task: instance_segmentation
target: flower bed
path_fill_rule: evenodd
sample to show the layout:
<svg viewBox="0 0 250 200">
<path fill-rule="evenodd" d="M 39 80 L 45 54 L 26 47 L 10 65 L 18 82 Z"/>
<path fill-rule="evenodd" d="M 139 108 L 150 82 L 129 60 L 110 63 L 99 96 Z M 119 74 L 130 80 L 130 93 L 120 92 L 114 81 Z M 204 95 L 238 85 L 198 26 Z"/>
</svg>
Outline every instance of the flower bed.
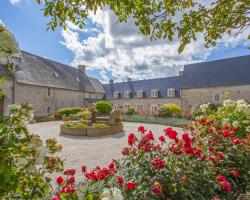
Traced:
<svg viewBox="0 0 250 200">
<path fill-rule="evenodd" d="M 137 134 L 130 133 L 128 137 L 128 146 L 122 149 L 123 158 L 119 160 L 113 160 L 108 166 L 103 168 L 98 166 L 89 171 L 86 166 L 82 166 L 82 172 L 86 179 L 78 179 L 79 184 L 76 184 L 75 169 L 66 170 L 63 176 L 57 178 L 58 190 L 53 200 L 64 199 L 163 199 L 173 199 L 198 200 L 202 199 L 215 200 L 223 199 L 233 200 L 248 192 L 250 187 L 250 147 L 250 133 L 248 132 L 250 125 L 250 107 L 245 103 L 232 102 L 224 105 L 219 109 L 210 115 L 198 116 L 179 138 L 175 129 L 170 128 L 166 128 L 163 133 L 159 138 L 155 138 L 154 134 L 149 130 L 142 126 L 138 127 Z M 235 119 L 230 120 L 236 116 L 240 117 L 236 124 Z M 169 138 L 171 142 L 166 142 Z M 228 120 L 223 119 L 227 116 Z M 221 120 L 227 122 L 221 123 Z"/>
</svg>

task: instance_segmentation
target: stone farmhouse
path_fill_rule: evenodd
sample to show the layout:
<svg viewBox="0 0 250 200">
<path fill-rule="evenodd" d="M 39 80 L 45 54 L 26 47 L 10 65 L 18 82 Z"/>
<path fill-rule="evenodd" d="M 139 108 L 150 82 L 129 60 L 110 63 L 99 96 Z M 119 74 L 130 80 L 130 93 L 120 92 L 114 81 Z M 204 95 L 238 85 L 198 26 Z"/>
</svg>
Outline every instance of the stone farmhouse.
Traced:
<svg viewBox="0 0 250 200">
<path fill-rule="evenodd" d="M 62 64 L 22 51 L 20 57 L 12 57 L 12 63 L 20 65 L 20 70 L 17 71 L 14 82 L 9 76 L 3 65 L 0 65 L 0 75 L 7 78 L 2 87 L 4 96 L 0 102 L 0 114 L 8 114 L 8 108 L 9 104 L 19 104 L 26 101 L 34 106 L 34 116 L 44 116 L 49 115 L 63 107 L 87 106 L 101 99 L 109 100 L 115 109 L 121 109 L 125 110 L 132 107 L 141 112 L 150 113 L 156 112 L 162 104 L 170 103 L 174 103 L 180 106 L 184 112 L 188 113 L 202 103 L 218 103 L 226 99 L 233 99 L 231 100 L 244 99 L 250 102 L 250 55 L 194 64 L 186 65 L 178 76 L 134 81 L 128 78 L 126 82 L 119 82 L 115 83 L 112 79 L 108 84 L 102 84 L 99 80 L 87 76 L 85 72 L 85 66 L 81 65 L 75 68 Z"/>
</svg>

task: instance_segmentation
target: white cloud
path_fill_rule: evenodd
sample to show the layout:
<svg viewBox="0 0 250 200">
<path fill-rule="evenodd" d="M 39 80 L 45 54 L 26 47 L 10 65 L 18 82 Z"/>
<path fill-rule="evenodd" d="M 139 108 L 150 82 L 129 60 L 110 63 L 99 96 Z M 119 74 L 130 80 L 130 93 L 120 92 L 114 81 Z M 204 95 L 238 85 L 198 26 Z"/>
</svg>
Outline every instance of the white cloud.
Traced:
<svg viewBox="0 0 250 200">
<path fill-rule="evenodd" d="M 69 29 L 61 32 L 64 39 L 61 43 L 74 53 L 75 56 L 72 65 L 85 64 L 89 70 L 98 70 L 102 78 L 102 81 L 107 82 L 110 74 L 118 80 L 124 80 L 128 77 L 135 79 L 151 78 L 177 75 L 179 70 L 182 69 L 183 65 L 199 61 L 205 60 L 207 57 L 215 48 L 210 48 L 208 49 L 203 46 L 202 34 L 198 36 L 196 41 L 188 45 L 182 54 L 178 54 L 177 50 L 180 42 L 176 39 L 172 42 L 164 40 L 151 41 L 146 37 L 139 34 L 137 27 L 135 27 L 133 19 L 130 19 L 127 23 L 121 24 L 116 24 L 116 16 L 110 11 L 106 10 L 104 11 L 100 11 L 95 15 L 91 14 L 90 17 L 95 26 L 87 26 L 84 30 L 80 30 L 72 24 L 69 25 Z M 219 41 L 220 45 L 227 47 L 236 45 L 245 41 L 245 35 L 240 35 L 236 38 L 233 38 L 226 36 Z M 88 37 L 82 40 L 80 36 L 83 32 L 88 33 Z"/>
<path fill-rule="evenodd" d="M 10 0 L 10 3 L 14 5 L 15 5 L 21 2 L 23 0 Z"/>
</svg>

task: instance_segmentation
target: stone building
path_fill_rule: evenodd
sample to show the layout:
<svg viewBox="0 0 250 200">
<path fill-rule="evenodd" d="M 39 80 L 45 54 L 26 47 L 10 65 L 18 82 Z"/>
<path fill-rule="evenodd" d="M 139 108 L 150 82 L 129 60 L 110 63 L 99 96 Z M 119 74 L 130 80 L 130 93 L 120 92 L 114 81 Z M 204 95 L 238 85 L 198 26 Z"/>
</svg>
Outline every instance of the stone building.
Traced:
<svg viewBox="0 0 250 200">
<path fill-rule="evenodd" d="M 7 78 L 2 87 L 4 96 L 0 103 L 0 110 L 1 114 L 8 114 L 8 104 L 19 104 L 23 102 L 27 102 L 33 105 L 34 109 L 34 116 L 43 116 L 48 115 L 58 110 L 59 108 L 66 107 L 85 106 L 99 99 L 102 99 L 104 95 L 104 91 L 101 83 L 96 79 L 89 77 L 85 74 L 85 66 L 81 65 L 77 68 L 75 68 L 59 63 L 22 51 L 20 57 L 12 57 L 12 62 L 20 67 L 16 74 L 16 82 L 11 78 L 3 65 L 0 68 L 0 75 Z"/>
<path fill-rule="evenodd" d="M 115 83 L 111 80 L 109 84 L 104 84 L 105 98 L 112 103 L 115 108 L 121 108 L 126 110 L 130 107 L 134 108 L 138 111 L 142 111 L 152 113 L 157 111 L 162 104 L 170 103 L 174 103 L 180 106 L 184 112 L 188 113 L 201 104 L 206 103 L 218 103 L 226 99 L 230 99 L 235 100 L 242 99 L 250 101 L 250 55 L 246 56 L 243 56 L 232 58 L 194 64 L 186 65 L 179 75 L 175 77 L 161 78 L 137 81 L 133 81 L 129 79 L 125 82 Z"/>
</svg>

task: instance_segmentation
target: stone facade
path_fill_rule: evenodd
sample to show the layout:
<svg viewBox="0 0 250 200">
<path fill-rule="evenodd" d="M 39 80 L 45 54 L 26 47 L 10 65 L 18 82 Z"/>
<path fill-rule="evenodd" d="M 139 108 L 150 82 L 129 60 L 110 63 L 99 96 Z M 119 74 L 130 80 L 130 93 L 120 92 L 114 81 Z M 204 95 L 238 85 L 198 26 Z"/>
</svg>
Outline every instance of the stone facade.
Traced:
<svg viewBox="0 0 250 200">
<path fill-rule="evenodd" d="M 7 80 L 4 81 L 3 85 L 1 85 L 1 89 L 4 96 L 3 95 L 2 103 L 2 107 L 1 111 L 2 110 L 1 114 L 4 115 L 8 115 L 9 113 L 9 106 L 12 102 L 12 95 L 11 90 L 13 83 L 13 82 L 7 79 Z"/>
<path fill-rule="evenodd" d="M 240 85 L 238 86 L 232 86 L 214 87 L 202 88 L 182 89 L 181 91 L 181 95 L 182 101 L 181 106 L 183 111 L 185 112 L 189 112 L 199 105 L 205 103 L 218 103 L 226 99 L 236 100 L 243 99 L 247 101 L 250 101 L 250 85 Z"/>
</svg>

